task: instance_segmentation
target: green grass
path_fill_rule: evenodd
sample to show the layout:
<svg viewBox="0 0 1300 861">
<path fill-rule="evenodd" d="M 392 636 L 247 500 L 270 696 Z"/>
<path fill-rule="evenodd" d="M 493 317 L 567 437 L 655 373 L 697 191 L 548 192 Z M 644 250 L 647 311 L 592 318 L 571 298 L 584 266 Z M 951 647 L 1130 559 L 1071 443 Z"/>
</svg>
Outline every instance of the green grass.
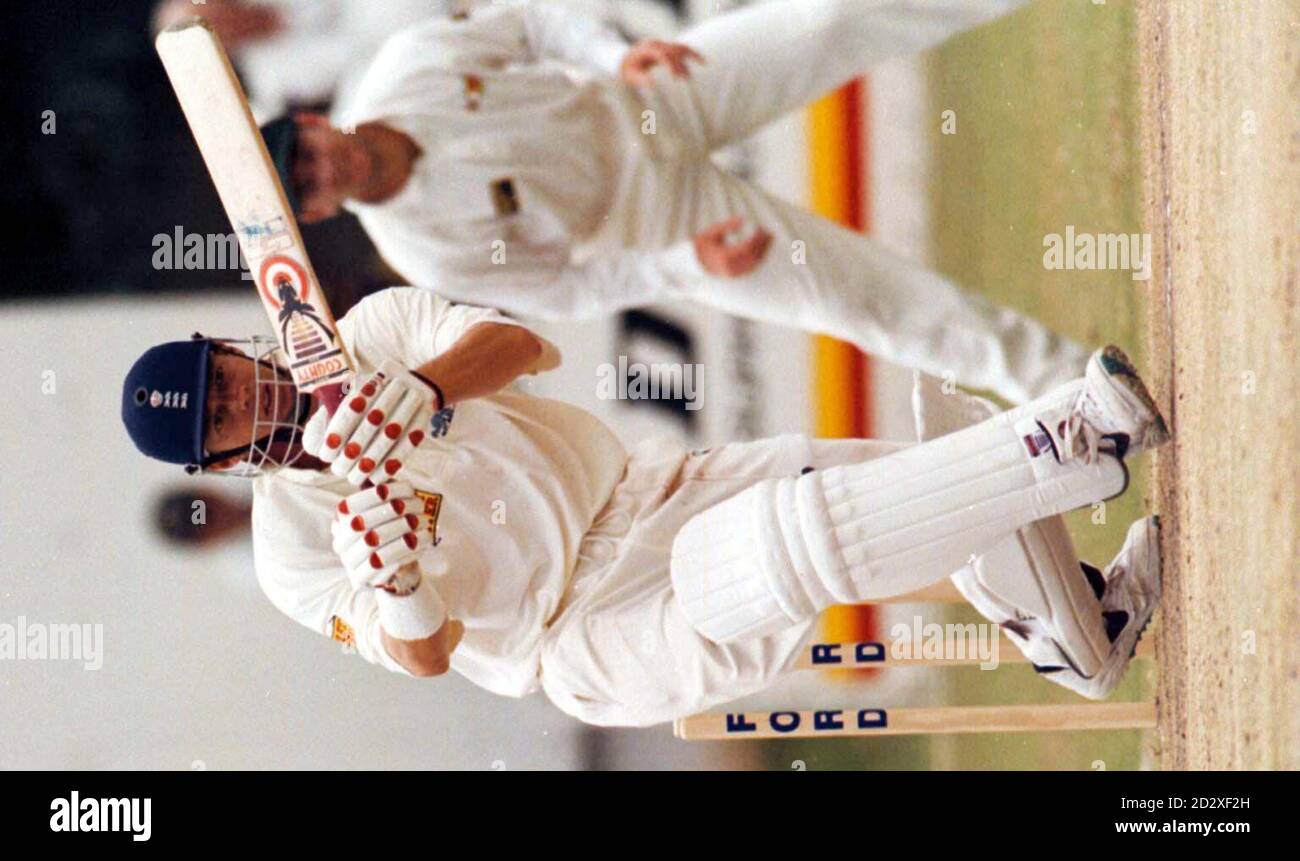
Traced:
<svg viewBox="0 0 1300 861">
<path fill-rule="evenodd" d="M 937 128 L 943 110 L 956 112 L 957 134 L 934 136 L 935 176 L 933 196 L 937 266 L 969 288 L 1040 319 L 1056 330 L 1090 345 L 1118 342 L 1142 365 L 1145 286 L 1123 271 L 1049 271 L 1043 267 L 1043 236 L 1073 225 L 1078 233 L 1140 233 L 1141 179 L 1137 98 L 1135 14 L 1132 4 L 1042 0 L 1002 22 L 955 40 L 931 57 L 931 107 Z M 1100 759 L 1108 769 L 1137 768 L 1141 754 L 1141 733 L 1071 733 L 964 736 L 942 747 L 944 764 L 960 768 L 1090 768 Z M 965 671 L 951 675 L 953 703 L 1072 701 L 1078 697 L 1038 678 L 1028 667 L 1007 667 L 994 672 Z M 1130 492 L 1100 512 L 1079 512 L 1068 517 L 1081 557 L 1103 566 L 1120 546 L 1129 522 L 1143 514 L 1144 477 L 1138 469 Z M 1129 675 L 1116 695 L 1120 700 L 1150 695 L 1144 668 Z"/>
<path fill-rule="evenodd" d="M 1058 331 L 1089 344 L 1119 343 L 1142 365 L 1144 282 L 1134 282 L 1128 272 L 1047 271 L 1043 265 L 1043 237 L 1074 225 L 1077 232 L 1120 233 L 1140 232 L 1141 181 L 1137 96 L 1135 16 L 1132 4 L 1113 0 L 1103 6 L 1077 0 L 1040 0 L 1008 19 L 953 41 L 930 57 L 932 140 L 936 170 L 932 187 L 937 267 L 971 289 L 1039 318 Z M 969 735 L 941 739 L 909 738 L 774 744 L 764 752 L 772 769 L 789 770 L 797 759 L 811 769 L 839 768 L 1090 769 L 1099 761 L 1109 770 L 1138 768 L 1144 737 L 1138 732 Z M 1016 666 L 993 671 L 946 670 L 953 704 L 1078 701 L 1076 696 L 1035 676 L 1031 668 Z M 1103 523 L 1094 523 L 1095 512 L 1079 512 L 1068 518 L 1082 558 L 1104 565 L 1120 547 L 1127 525 L 1143 512 L 1143 476 L 1137 473 L 1131 492 L 1105 509 Z M 1120 700 L 1151 696 L 1150 668 L 1138 664 L 1115 695 Z M 956 111 L 957 134 L 939 134 L 944 110 Z"/>
</svg>

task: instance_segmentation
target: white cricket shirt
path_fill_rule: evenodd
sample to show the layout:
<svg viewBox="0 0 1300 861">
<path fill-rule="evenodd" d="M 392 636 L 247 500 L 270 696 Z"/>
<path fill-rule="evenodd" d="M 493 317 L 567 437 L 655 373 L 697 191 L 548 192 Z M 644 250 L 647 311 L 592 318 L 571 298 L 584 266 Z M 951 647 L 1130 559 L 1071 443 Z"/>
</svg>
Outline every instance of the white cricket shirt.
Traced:
<svg viewBox="0 0 1300 861">
<path fill-rule="evenodd" d="M 623 473 L 628 457 L 617 437 L 593 415 L 564 403 L 508 392 L 455 405 L 445 437 L 427 439 L 412 457 L 405 477 L 437 512 L 436 543 L 420 559 L 420 568 L 445 601 L 450 616 L 465 623 L 465 636 L 451 659 L 452 668 L 480 686 L 502 695 L 521 696 L 536 689 L 541 636 L 558 606 L 576 562 L 577 548 Z M 353 591 L 342 566 L 331 548 L 330 523 L 339 500 L 357 489 L 328 472 L 286 468 L 255 479 L 252 525 L 257 576 L 263 590 L 278 609 L 315 631 L 352 644 L 366 660 L 403 672 L 383 649 L 374 590 Z M 339 322 L 340 335 L 364 374 L 390 357 L 413 369 L 444 352 L 475 324 L 513 322 L 496 311 L 449 303 L 426 290 L 396 287 L 366 298 Z"/>
<path fill-rule="evenodd" d="M 505 3 L 477 10 L 466 20 L 431 20 L 394 36 L 380 51 L 339 122 L 346 126 L 378 122 L 408 134 L 421 148 L 410 178 L 394 197 L 377 204 L 347 202 L 383 255 L 410 283 L 461 301 L 478 301 L 542 319 L 584 319 L 647 303 L 704 276 L 690 241 L 662 250 L 629 249 L 610 238 L 607 221 L 631 175 L 644 109 L 617 79 L 617 67 L 628 45 L 598 24 L 551 5 Z"/>
</svg>

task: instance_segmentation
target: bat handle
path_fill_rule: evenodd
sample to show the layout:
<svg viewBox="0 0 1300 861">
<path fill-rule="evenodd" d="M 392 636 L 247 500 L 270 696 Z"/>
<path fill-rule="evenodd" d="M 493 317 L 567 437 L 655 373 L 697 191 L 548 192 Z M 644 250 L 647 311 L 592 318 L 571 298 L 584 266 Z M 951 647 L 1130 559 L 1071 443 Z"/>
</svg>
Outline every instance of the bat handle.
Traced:
<svg viewBox="0 0 1300 861">
<path fill-rule="evenodd" d="M 347 382 L 337 382 L 316 390 L 316 394 L 321 403 L 326 409 L 329 415 L 333 416 L 346 396 L 347 392 Z"/>
</svg>

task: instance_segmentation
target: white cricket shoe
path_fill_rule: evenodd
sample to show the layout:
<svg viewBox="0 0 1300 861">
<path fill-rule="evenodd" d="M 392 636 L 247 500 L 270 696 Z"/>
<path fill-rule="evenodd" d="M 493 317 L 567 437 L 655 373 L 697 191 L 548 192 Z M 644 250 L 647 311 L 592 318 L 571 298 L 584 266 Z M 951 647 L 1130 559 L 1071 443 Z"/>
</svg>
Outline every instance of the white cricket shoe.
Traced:
<svg viewBox="0 0 1300 861">
<path fill-rule="evenodd" d="M 1127 356 L 1119 347 L 1111 345 L 1094 352 L 1087 366 L 1084 385 L 1072 408 L 1047 413 L 1040 417 L 1041 425 L 1051 437 L 1060 461 L 1080 457 L 1087 463 L 1095 463 L 1099 452 L 1110 452 L 1122 459 L 1165 444 L 1170 438 L 1167 426 L 1153 398 Z"/>
<path fill-rule="evenodd" d="M 1048 655 L 1055 644 L 1040 642 L 1025 650 L 1039 673 L 1048 679 L 1091 699 L 1098 700 L 1107 698 L 1124 676 L 1140 638 L 1159 603 L 1161 592 L 1161 558 L 1158 517 L 1152 516 L 1135 522 L 1130 528 L 1123 548 L 1104 573 L 1105 589 L 1101 601 L 1105 621 L 1112 644 L 1101 670 L 1091 677 L 1085 677 L 1060 660 L 1052 661 Z"/>
</svg>

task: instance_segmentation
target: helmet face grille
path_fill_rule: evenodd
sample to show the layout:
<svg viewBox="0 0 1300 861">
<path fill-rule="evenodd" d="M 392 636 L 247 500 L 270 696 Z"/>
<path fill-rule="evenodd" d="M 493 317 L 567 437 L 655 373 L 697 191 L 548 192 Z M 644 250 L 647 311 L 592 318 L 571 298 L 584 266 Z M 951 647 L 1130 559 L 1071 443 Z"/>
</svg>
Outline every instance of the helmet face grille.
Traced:
<svg viewBox="0 0 1300 861">
<path fill-rule="evenodd" d="M 204 470 L 205 474 L 239 478 L 253 478 L 293 464 L 303 456 L 301 442 L 303 429 L 299 393 L 286 366 L 283 351 L 275 339 L 267 336 L 253 336 L 242 340 L 221 340 L 215 343 L 220 351 L 244 356 L 253 363 L 255 387 L 259 392 L 264 385 L 269 386 L 272 394 L 269 415 L 264 413 L 260 397 L 254 398 L 254 415 L 251 437 L 242 460 L 233 466 L 218 470 Z M 281 419 L 286 403 L 294 403 L 288 419 Z"/>
</svg>

